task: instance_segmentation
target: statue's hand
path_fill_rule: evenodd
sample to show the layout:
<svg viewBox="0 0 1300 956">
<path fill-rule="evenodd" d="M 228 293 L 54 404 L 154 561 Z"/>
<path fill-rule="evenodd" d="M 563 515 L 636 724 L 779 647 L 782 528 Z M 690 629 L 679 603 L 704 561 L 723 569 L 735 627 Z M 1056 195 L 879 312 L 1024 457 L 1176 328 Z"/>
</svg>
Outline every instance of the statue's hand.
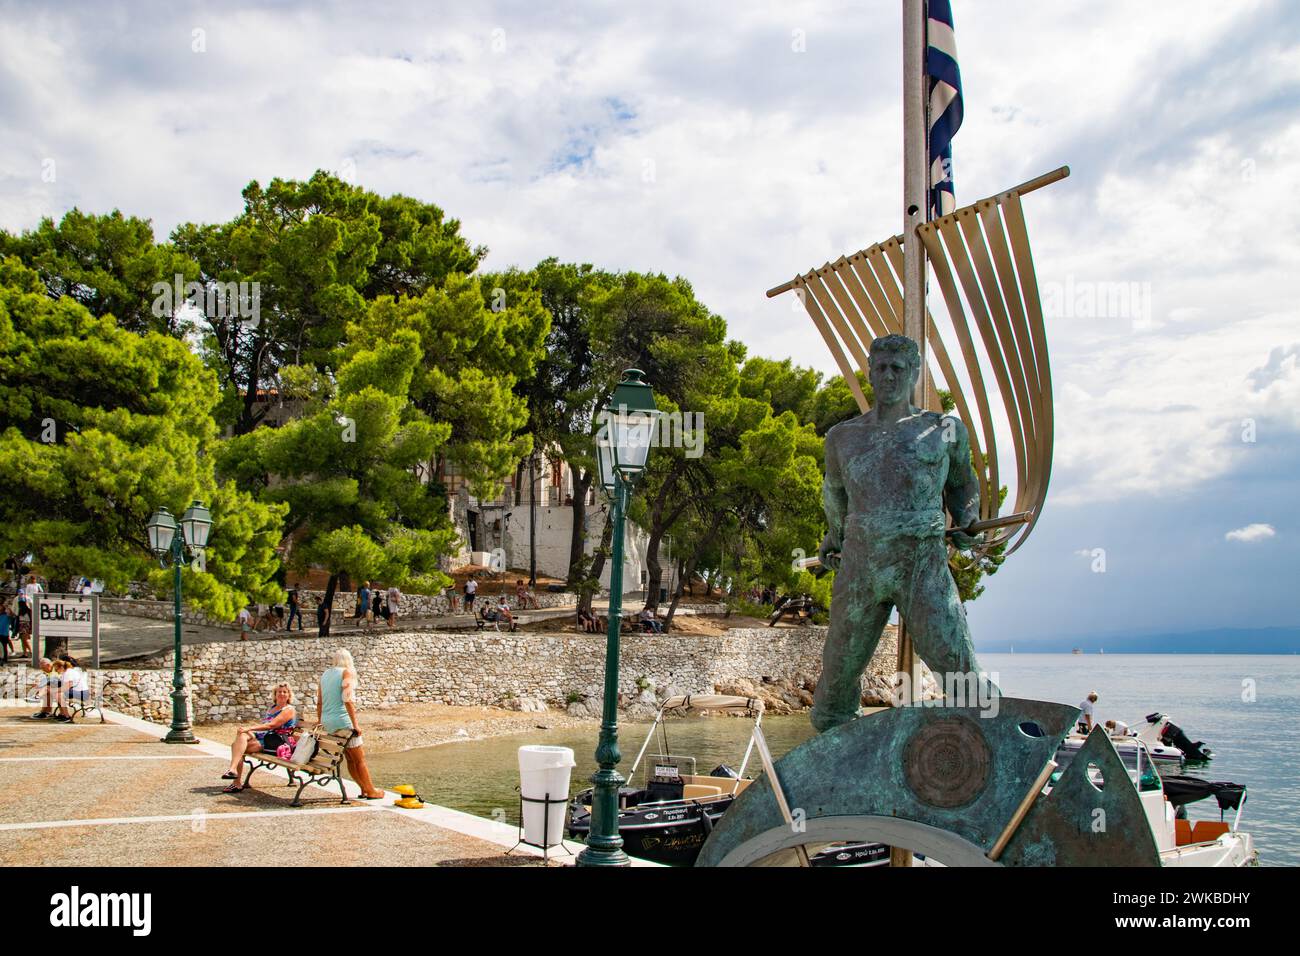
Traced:
<svg viewBox="0 0 1300 956">
<path fill-rule="evenodd" d="M 963 531 L 958 531 L 948 535 L 948 541 L 955 547 L 960 550 L 967 551 L 982 544 L 983 540 L 983 533 L 972 535 L 968 534 Z"/>
<path fill-rule="evenodd" d="M 838 571 L 840 567 L 840 542 L 834 539 L 829 532 L 820 544 L 818 551 L 818 557 L 825 569 Z"/>
</svg>

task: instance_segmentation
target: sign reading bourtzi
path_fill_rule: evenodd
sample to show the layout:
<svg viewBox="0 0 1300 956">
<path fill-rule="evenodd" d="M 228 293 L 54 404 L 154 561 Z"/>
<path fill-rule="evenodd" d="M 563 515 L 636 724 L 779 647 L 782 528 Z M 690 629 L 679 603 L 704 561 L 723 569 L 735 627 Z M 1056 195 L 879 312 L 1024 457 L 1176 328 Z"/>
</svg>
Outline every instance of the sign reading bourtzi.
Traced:
<svg viewBox="0 0 1300 956">
<path fill-rule="evenodd" d="M 91 651 L 92 667 L 99 667 L 99 628 L 98 595 L 39 593 L 33 596 L 33 666 L 39 666 L 39 658 L 47 638 L 59 639 L 55 643 L 67 644 L 76 639 L 78 643 L 89 642 Z"/>
</svg>

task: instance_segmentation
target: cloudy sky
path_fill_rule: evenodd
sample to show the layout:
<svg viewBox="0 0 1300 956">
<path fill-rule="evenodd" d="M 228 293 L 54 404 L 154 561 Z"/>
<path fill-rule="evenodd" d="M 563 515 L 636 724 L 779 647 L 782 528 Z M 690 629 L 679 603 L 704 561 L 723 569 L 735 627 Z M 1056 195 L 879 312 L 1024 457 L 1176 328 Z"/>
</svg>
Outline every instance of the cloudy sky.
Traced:
<svg viewBox="0 0 1300 956">
<path fill-rule="evenodd" d="M 537 5 L 533 3 L 415 4 L 0 4 L 0 226 L 15 231 L 73 207 L 151 217 L 160 239 L 182 221 L 223 221 L 238 213 L 244 184 L 332 169 L 380 193 L 401 192 L 440 204 L 491 251 L 488 266 L 529 265 L 544 257 L 682 274 L 754 354 L 786 357 L 831 373 L 831 358 L 790 296 L 767 301 L 763 291 L 796 273 L 898 232 L 901 200 L 900 3 L 786 2 Z M 1023 0 L 953 0 L 967 112 L 953 157 L 960 204 L 1069 163 L 1072 177 L 1025 199 L 1040 282 L 1058 304 L 1048 322 L 1058 417 L 1053 484 L 1039 528 L 969 608 L 977 640 L 1299 624 L 1300 322 L 1293 289 L 1300 267 L 1300 12 L 1282 1 L 1048 4 Z M 1121 288 L 1132 295 L 1100 308 L 1077 307 L 1083 289 Z"/>
</svg>

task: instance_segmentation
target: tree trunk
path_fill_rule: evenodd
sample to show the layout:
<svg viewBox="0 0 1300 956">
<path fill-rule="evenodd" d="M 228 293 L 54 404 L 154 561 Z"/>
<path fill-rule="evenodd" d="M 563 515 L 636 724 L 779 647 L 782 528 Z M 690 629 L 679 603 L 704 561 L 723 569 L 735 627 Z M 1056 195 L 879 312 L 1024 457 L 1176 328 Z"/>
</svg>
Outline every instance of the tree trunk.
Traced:
<svg viewBox="0 0 1300 956">
<path fill-rule="evenodd" d="M 336 572 L 330 576 L 318 613 L 318 636 L 323 638 L 329 636 L 333 607 L 333 603 L 339 576 Z"/>
<path fill-rule="evenodd" d="M 514 506 L 520 506 L 522 503 L 522 493 L 523 473 L 525 465 L 523 460 L 520 460 L 516 469 L 514 484 Z"/>
<path fill-rule="evenodd" d="M 599 589 L 599 582 L 604 566 L 606 558 L 611 546 L 613 529 L 612 513 L 607 513 L 600 543 L 594 554 L 588 580 L 595 582 L 591 589 L 584 592 L 580 600 L 580 606 L 585 612 L 590 613 L 594 595 Z"/>
<path fill-rule="evenodd" d="M 700 536 L 698 542 L 689 559 L 684 566 L 678 557 L 678 581 L 669 611 L 664 621 L 665 630 L 668 630 L 686 585 L 694 576 L 698 561 L 707 545 L 713 540 L 722 521 L 720 515 L 707 533 Z"/>
<path fill-rule="evenodd" d="M 686 566 L 685 560 L 679 557 L 676 559 L 677 583 L 667 613 L 662 621 L 665 632 L 670 631 L 673 618 L 684 589 L 684 570 Z M 691 567 L 693 573 L 693 558 L 692 558 Z"/>
<path fill-rule="evenodd" d="M 573 499 L 571 504 L 572 522 L 568 584 L 573 587 L 581 583 L 580 569 L 584 559 L 586 508 L 585 498 L 593 477 L 590 472 L 581 472 L 575 478 Z"/>
</svg>

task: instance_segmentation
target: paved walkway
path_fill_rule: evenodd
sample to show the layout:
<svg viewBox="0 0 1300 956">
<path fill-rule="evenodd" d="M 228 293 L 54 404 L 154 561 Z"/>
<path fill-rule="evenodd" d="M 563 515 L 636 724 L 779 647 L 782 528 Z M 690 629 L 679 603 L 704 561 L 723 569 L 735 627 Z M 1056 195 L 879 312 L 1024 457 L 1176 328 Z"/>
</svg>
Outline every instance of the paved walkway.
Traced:
<svg viewBox="0 0 1300 956">
<path fill-rule="evenodd" d="M 31 720 L 30 703 L 0 705 L 0 776 L 4 781 L 4 799 L 0 801 L 0 865 L 93 866 L 273 865 L 484 866 L 540 866 L 541 852 L 525 845 L 505 854 L 516 841 L 517 828 L 434 805 L 412 811 L 393 807 L 394 793 L 378 804 L 356 801 L 357 785 L 344 781 L 352 801 L 342 806 L 337 789 L 306 788 L 301 809 L 289 807 L 294 792 L 283 773 L 256 771 L 249 790 L 225 795 L 220 777 L 229 759 L 228 746 L 206 741 L 196 746 L 165 745 L 158 741 L 166 728 L 109 711 L 107 725 L 93 720 L 71 724 Z M 552 855 L 551 865 L 569 865 L 572 857 Z M 565 844 L 575 854 L 582 847 Z"/>
</svg>

